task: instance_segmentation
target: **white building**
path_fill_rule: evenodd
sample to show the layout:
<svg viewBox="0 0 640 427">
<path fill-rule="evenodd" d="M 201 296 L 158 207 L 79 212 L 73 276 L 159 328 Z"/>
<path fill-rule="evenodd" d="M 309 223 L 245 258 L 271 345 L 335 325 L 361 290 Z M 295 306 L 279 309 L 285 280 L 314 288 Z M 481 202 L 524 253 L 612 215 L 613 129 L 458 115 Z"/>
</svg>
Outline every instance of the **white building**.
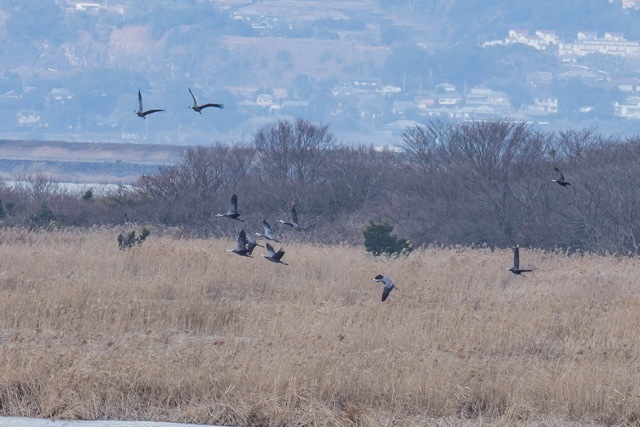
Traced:
<svg viewBox="0 0 640 427">
<path fill-rule="evenodd" d="M 640 44 L 636 41 L 627 41 L 622 33 L 610 32 L 605 33 L 604 37 L 599 38 L 595 32 L 586 32 L 578 32 L 576 40 L 572 43 L 559 43 L 559 56 L 585 56 L 594 53 L 598 53 L 608 55 L 614 55 L 626 57 L 635 57 L 640 56 Z"/>
</svg>

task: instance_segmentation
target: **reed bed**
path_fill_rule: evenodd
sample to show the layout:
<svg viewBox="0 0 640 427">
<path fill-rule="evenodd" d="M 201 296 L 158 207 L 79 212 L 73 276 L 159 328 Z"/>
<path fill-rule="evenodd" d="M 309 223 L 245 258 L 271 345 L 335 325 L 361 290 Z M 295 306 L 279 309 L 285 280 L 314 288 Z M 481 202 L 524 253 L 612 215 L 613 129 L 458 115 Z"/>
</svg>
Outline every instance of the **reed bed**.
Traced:
<svg viewBox="0 0 640 427">
<path fill-rule="evenodd" d="M 419 425 L 627 425 L 640 423 L 640 264 L 639 260 L 521 250 L 521 266 L 536 269 L 524 279 L 503 269 L 511 265 L 511 250 L 425 248 L 398 259 L 372 258 L 361 248 L 293 243 L 285 245 L 287 266 L 272 264 L 256 254 L 252 260 L 223 251 L 236 243 L 229 240 L 182 239 L 153 233 L 141 246 L 125 251 L 118 250 L 115 229 L 90 229 L 32 233 L 14 228 L 0 231 L 0 414 L 71 419 L 110 419 L 153 420 L 251 426 L 354 425 L 364 426 Z M 380 301 L 382 286 L 370 279 L 380 273 L 390 276 L 398 286 L 384 304 Z"/>
</svg>

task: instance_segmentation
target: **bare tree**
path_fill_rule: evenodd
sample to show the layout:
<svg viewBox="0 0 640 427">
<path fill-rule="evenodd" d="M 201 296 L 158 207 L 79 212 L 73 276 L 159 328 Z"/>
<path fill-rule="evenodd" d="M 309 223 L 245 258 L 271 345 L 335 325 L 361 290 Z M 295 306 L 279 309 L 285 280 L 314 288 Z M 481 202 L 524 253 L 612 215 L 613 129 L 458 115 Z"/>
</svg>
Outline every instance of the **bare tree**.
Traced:
<svg viewBox="0 0 640 427">
<path fill-rule="evenodd" d="M 538 194 L 539 184 L 529 181 L 526 185 L 516 188 L 517 178 L 528 177 L 520 171 L 523 162 L 536 163 L 544 151 L 539 140 L 526 124 L 498 120 L 496 121 L 467 123 L 460 125 L 460 132 L 455 141 L 458 145 L 463 160 L 459 168 L 467 190 L 476 195 L 479 201 L 492 207 L 493 214 L 505 239 L 499 244 L 513 244 L 523 239 L 521 233 L 525 212 Z M 534 179 L 539 178 L 535 173 Z"/>
<path fill-rule="evenodd" d="M 407 128 L 401 135 L 401 141 L 397 146 L 403 153 L 409 167 L 425 171 L 429 170 L 449 168 L 452 164 L 456 151 L 458 147 L 455 143 L 459 128 L 451 122 L 431 121 L 424 126 L 418 125 Z"/>
<path fill-rule="evenodd" d="M 159 213 L 163 214 L 167 221 L 185 221 L 192 223 L 210 216 L 212 203 L 220 188 L 235 185 L 246 176 L 251 166 L 253 155 L 253 150 L 245 147 L 232 147 L 218 145 L 210 147 L 198 147 L 187 150 L 180 161 L 175 165 L 163 167 L 157 175 L 143 176 L 134 184 L 139 195 L 159 204 Z"/>
<path fill-rule="evenodd" d="M 329 125 L 315 124 L 299 118 L 293 122 L 286 120 L 280 120 L 273 124 L 266 125 L 257 132 L 254 137 L 254 145 L 258 153 L 259 165 L 266 179 L 280 181 L 292 181 L 303 183 L 316 181 L 321 175 L 321 168 L 328 153 L 336 145 L 334 136 L 329 130 Z"/>
</svg>

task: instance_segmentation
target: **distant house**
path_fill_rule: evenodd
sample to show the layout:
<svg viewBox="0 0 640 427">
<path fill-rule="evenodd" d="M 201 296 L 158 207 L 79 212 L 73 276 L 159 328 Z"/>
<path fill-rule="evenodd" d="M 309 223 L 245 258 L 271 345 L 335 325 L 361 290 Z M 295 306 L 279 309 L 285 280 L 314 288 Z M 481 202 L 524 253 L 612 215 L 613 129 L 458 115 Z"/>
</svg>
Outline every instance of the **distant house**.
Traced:
<svg viewBox="0 0 640 427">
<path fill-rule="evenodd" d="M 595 71 L 590 70 L 585 68 L 574 68 L 567 71 L 558 74 L 558 80 L 564 80 L 577 79 L 586 82 L 593 82 L 606 79 L 606 75 L 603 75 Z"/>
<path fill-rule="evenodd" d="M 436 104 L 436 99 L 432 98 L 422 98 L 417 101 L 418 108 L 421 109 L 433 108 Z"/>
<path fill-rule="evenodd" d="M 635 93 L 640 92 L 640 79 L 636 78 L 620 78 L 615 83 L 618 88 L 621 92 L 630 93 Z"/>
<path fill-rule="evenodd" d="M 403 90 L 400 87 L 391 85 L 385 85 L 378 89 L 378 92 L 384 95 L 388 95 L 400 93 Z"/>
<path fill-rule="evenodd" d="M 546 113 L 554 114 L 558 112 L 558 97 L 546 96 L 544 97 L 534 97 L 533 100 L 535 106 L 539 107 Z"/>
<path fill-rule="evenodd" d="M 632 96 L 627 98 L 621 103 L 615 102 L 613 106 L 614 106 L 614 114 L 619 117 L 630 119 L 640 120 L 640 96 Z"/>
<path fill-rule="evenodd" d="M 45 99 L 48 104 L 52 104 L 57 103 L 63 104 L 67 101 L 73 98 L 73 94 L 70 89 L 62 87 L 64 88 L 52 88 L 46 96 Z"/>
<path fill-rule="evenodd" d="M 264 107 L 268 107 L 272 105 L 273 103 L 273 96 L 270 94 L 266 94 L 262 93 L 264 94 L 259 94 L 256 99 L 256 104 L 259 106 Z"/>
<path fill-rule="evenodd" d="M 462 96 L 457 96 L 448 95 L 444 96 L 438 97 L 437 101 L 438 105 L 439 105 L 443 107 L 454 107 L 459 105 L 462 104 Z"/>
<path fill-rule="evenodd" d="M 96 11 L 102 8 L 103 8 L 103 6 L 97 3 L 76 3 L 74 8 L 78 11 Z"/>
<path fill-rule="evenodd" d="M 559 40 L 554 30 L 538 30 L 533 34 L 529 34 L 528 30 L 518 29 L 510 29 L 508 35 L 502 44 L 524 44 L 533 47 L 538 50 L 546 50 L 549 46 L 558 44 Z M 487 46 L 497 43 L 489 42 Z"/>
<path fill-rule="evenodd" d="M 448 83 L 444 82 L 446 83 L 441 83 L 436 85 L 434 90 L 438 93 L 451 93 L 456 91 L 456 86 L 452 84 Z"/>
<path fill-rule="evenodd" d="M 627 41 L 622 33 L 612 32 L 606 32 L 601 39 L 596 32 L 581 31 L 577 33 L 577 39 L 572 43 L 560 43 L 559 48 L 559 56 L 571 56 L 576 57 L 585 56 L 594 53 L 627 57 L 636 57 L 640 56 L 640 43 L 636 41 Z"/>
<path fill-rule="evenodd" d="M 493 89 L 486 87 L 478 86 L 472 88 L 467 95 L 465 100 L 467 105 L 486 105 L 494 107 L 510 107 L 510 100 L 505 92 L 492 90 Z"/>
<path fill-rule="evenodd" d="M 354 87 L 363 88 L 376 88 L 380 85 L 378 80 L 370 79 L 354 79 L 352 83 Z"/>
<path fill-rule="evenodd" d="M 534 33 L 538 39 L 540 44 L 557 44 L 558 42 L 558 38 L 555 31 L 551 30 L 538 30 Z"/>
<path fill-rule="evenodd" d="M 21 126 L 34 126 L 39 124 L 41 117 L 39 113 L 33 111 L 29 111 L 21 110 L 16 114 L 18 123 Z"/>
<path fill-rule="evenodd" d="M 558 112 L 558 98 L 553 96 L 549 94 L 541 94 L 533 98 L 533 104 L 525 104 L 520 107 L 520 113 L 527 115 L 538 116 L 543 116 L 555 114 Z"/>
</svg>

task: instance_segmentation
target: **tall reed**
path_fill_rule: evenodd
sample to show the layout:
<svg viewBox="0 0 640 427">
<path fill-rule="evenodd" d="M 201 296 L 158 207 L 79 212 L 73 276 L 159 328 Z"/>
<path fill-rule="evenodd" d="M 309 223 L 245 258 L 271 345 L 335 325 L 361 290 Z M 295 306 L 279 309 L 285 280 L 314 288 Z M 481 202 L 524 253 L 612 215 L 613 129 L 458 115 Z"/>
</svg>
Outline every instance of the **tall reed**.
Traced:
<svg viewBox="0 0 640 427">
<path fill-rule="evenodd" d="M 223 251 L 236 245 L 234 240 L 181 239 L 153 234 L 140 246 L 124 252 L 117 248 L 117 230 L 100 228 L 88 231 L 72 230 L 33 233 L 15 228 L 0 231 L 0 413 L 26 416 L 93 419 L 143 419 L 233 425 L 517 425 L 588 423 L 627 425 L 640 422 L 640 326 L 639 260 L 584 255 L 574 256 L 521 249 L 521 266 L 535 268 L 525 279 L 503 270 L 511 264 L 511 250 L 422 248 L 401 259 L 372 259 L 361 247 L 285 244 L 287 266 L 270 263 L 255 253 L 252 260 Z M 392 278 L 398 287 L 383 304 L 380 300 L 383 286 L 370 280 L 380 272 Z"/>
</svg>

